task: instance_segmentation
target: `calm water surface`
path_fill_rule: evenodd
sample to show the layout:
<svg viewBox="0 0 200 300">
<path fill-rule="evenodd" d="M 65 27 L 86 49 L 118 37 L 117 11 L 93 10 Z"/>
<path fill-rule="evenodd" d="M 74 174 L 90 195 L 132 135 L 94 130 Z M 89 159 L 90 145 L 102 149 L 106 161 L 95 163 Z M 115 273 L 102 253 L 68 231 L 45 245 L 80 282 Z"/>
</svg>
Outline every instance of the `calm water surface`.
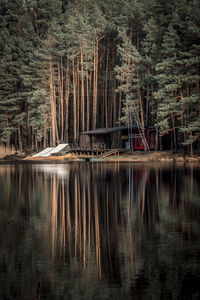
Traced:
<svg viewBox="0 0 200 300">
<path fill-rule="evenodd" d="M 0 164 L 0 299 L 53 299 L 156 299 L 199 299 L 200 295 L 199 289 L 200 269 L 198 255 L 200 251 L 200 168 L 193 166 L 161 166 L 115 163 L 83 163 L 66 164 Z"/>
</svg>

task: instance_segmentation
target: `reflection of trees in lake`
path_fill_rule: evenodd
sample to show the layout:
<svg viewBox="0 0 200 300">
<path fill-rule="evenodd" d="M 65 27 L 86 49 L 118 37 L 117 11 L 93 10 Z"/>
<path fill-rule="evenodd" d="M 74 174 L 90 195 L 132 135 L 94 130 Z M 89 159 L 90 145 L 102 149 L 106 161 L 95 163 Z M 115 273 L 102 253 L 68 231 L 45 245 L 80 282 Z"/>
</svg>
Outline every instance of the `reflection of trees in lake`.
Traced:
<svg viewBox="0 0 200 300">
<path fill-rule="evenodd" d="M 103 292 L 102 285 L 105 293 L 109 293 L 109 284 L 112 284 L 113 293 L 120 297 L 118 286 L 121 286 L 120 293 L 131 297 L 132 294 L 148 298 L 156 289 L 158 298 L 166 293 L 170 294 L 176 284 L 177 295 L 180 295 L 184 280 L 185 269 L 182 262 L 183 256 L 191 255 L 194 249 L 186 243 L 196 238 L 199 231 L 197 224 L 197 219 L 199 215 L 199 170 L 195 168 L 158 168 L 150 166 L 140 166 L 112 164 L 83 164 L 66 165 L 46 165 L 14 165 L 0 169 L 0 187 L 3 200 L 0 204 L 2 214 L 1 227 L 0 231 L 5 247 L 1 247 L 0 256 L 4 258 L 4 271 L 9 279 L 4 287 L 5 295 L 16 294 L 24 293 L 20 299 L 25 299 L 26 294 L 38 295 L 53 294 L 56 298 L 56 293 L 75 297 L 75 286 L 79 291 L 86 287 L 90 286 L 89 291 L 82 291 L 83 297 L 92 296 L 98 288 L 100 296 Z M 196 272 L 195 266 L 187 264 L 187 270 Z M 30 281 L 26 285 L 25 276 Z M 11 291 L 10 285 L 14 286 Z"/>
</svg>

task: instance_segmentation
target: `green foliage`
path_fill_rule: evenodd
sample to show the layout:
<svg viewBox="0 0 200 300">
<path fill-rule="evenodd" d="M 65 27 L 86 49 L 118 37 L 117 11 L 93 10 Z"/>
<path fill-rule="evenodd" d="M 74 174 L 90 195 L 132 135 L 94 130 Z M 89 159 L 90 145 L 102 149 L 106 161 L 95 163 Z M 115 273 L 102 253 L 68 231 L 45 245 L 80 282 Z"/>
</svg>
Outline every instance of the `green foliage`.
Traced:
<svg viewBox="0 0 200 300">
<path fill-rule="evenodd" d="M 137 74 L 140 62 L 141 62 L 141 57 L 135 46 L 134 46 L 129 38 L 126 33 L 126 29 L 119 31 L 119 36 L 122 40 L 122 43 L 118 46 L 117 50 L 120 57 L 121 62 L 121 66 L 116 66 L 115 69 L 116 74 L 116 78 L 120 83 L 117 89 L 117 92 L 122 92 L 124 105 L 123 108 L 123 115 L 122 120 L 127 121 L 131 118 L 133 118 L 133 115 L 137 107 L 139 106 L 137 93 L 138 89 L 138 79 Z"/>
<path fill-rule="evenodd" d="M 50 80 L 49 61 L 52 63 L 52 78 L 56 110 L 56 120 L 59 134 L 62 120 L 73 142 L 72 126 L 74 121 L 72 117 L 74 108 L 72 86 L 77 88 L 77 110 L 80 105 L 80 88 L 84 89 L 85 99 L 87 94 L 87 109 L 90 113 L 89 125 L 93 124 L 93 95 L 97 93 L 97 114 L 99 118 L 96 125 L 100 127 L 104 124 L 113 124 L 113 120 L 120 118 L 122 113 L 125 119 L 138 104 L 139 92 L 144 110 L 144 120 L 146 125 L 158 125 L 162 134 L 173 130 L 174 136 L 180 133 L 179 144 L 190 144 L 199 139 L 198 132 L 198 122 L 200 113 L 199 86 L 200 77 L 199 72 L 200 54 L 199 39 L 199 20 L 200 12 L 199 1 L 193 0 L 189 1 L 185 0 L 166 1 L 150 0 L 145 1 L 127 0 L 122 1 L 92 0 L 71 1 L 61 0 L 12 1 L 0 0 L 0 115 L 1 119 L 0 128 L 0 136 L 1 142 L 17 143 L 18 148 L 20 141 L 20 131 L 23 147 L 35 140 L 40 141 L 44 135 L 50 136 L 51 110 L 50 105 Z M 97 92 L 94 84 L 94 55 L 98 55 Z M 61 104 L 61 98 L 65 98 L 69 94 L 68 106 Z M 75 65 L 78 78 L 73 75 L 73 62 Z M 82 113 L 77 111 L 77 124 Z M 80 85 L 84 75 L 84 87 Z M 59 80 L 62 73 L 62 86 Z M 62 108 L 63 120 L 60 115 Z M 103 116 L 107 116 L 107 122 Z"/>
<path fill-rule="evenodd" d="M 183 145 L 191 144 L 199 138 L 198 130 L 199 106 L 200 102 L 199 93 L 199 76 L 198 71 L 200 59 L 199 58 L 199 48 L 196 35 L 197 31 L 197 26 L 194 10 L 192 13 L 193 17 L 191 19 L 191 7 L 185 7 L 186 3 L 184 0 L 181 7 L 178 3 L 172 16 L 167 30 L 163 37 L 160 62 L 157 63 L 156 68 L 157 73 L 156 77 L 158 84 L 158 89 L 155 94 L 155 98 L 157 101 L 157 123 L 160 127 L 163 133 L 171 129 L 184 133 Z M 196 13 L 200 9 L 196 7 Z"/>
<path fill-rule="evenodd" d="M 1 56 L 0 61 L 1 65 L 0 74 L 0 91 L 1 107 L 0 114 L 2 121 L 0 127 L 0 134 L 2 141 L 6 141 L 22 122 L 25 116 L 24 112 L 25 108 L 24 89 L 21 77 L 25 63 L 27 65 L 27 53 L 31 45 L 30 40 L 31 40 L 29 24 L 26 19 L 26 11 L 22 1 L 19 1 L 12 2 L 4 2 L 0 14 L 1 23 L 0 44 L 0 50 Z M 26 24 L 27 27 L 22 27 Z"/>
</svg>

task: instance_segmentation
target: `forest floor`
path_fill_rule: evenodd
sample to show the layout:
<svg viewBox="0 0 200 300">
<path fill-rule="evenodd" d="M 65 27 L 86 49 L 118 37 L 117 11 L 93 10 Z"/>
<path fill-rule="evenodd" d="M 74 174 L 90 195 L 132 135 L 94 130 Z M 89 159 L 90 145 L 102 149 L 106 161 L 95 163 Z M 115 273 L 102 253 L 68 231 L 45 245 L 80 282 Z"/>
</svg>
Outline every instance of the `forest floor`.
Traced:
<svg viewBox="0 0 200 300">
<path fill-rule="evenodd" d="M 195 152 L 193 156 L 184 155 L 183 151 L 158 151 L 145 153 L 145 152 L 136 151 L 132 153 L 120 153 L 120 155 L 115 155 L 109 156 L 104 158 L 104 161 L 111 162 L 111 161 L 134 162 L 195 162 L 200 163 L 200 152 Z M 41 157 L 33 157 L 27 154 L 23 153 L 14 153 L 16 154 L 7 155 L 4 157 L 0 158 L 1 161 L 20 161 L 18 160 L 27 161 L 60 161 L 78 161 L 84 158 L 95 158 L 94 156 L 82 155 L 77 155 L 70 153 L 61 156 Z"/>
</svg>

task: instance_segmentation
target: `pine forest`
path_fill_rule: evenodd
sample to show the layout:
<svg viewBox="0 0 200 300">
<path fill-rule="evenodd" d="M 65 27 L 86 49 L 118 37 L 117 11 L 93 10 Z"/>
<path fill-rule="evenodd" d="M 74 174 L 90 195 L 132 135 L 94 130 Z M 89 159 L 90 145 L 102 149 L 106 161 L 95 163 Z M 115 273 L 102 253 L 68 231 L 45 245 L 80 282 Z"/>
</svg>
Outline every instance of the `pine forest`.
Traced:
<svg viewBox="0 0 200 300">
<path fill-rule="evenodd" d="M 133 109 L 137 108 L 142 126 L 157 126 L 161 135 L 171 133 L 174 149 L 198 147 L 200 140 L 200 30 L 200 2 L 195 0 L 58 0 L 0 0 L 0 143 L 9 147 L 13 145 L 20 151 L 36 150 L 50 146 L 55 146 L 58 139 L 74 145 L 78 144 L 80 133 L 99 128 L 108 128 L 126 124 L 132 113 Z"/>
</svg>

